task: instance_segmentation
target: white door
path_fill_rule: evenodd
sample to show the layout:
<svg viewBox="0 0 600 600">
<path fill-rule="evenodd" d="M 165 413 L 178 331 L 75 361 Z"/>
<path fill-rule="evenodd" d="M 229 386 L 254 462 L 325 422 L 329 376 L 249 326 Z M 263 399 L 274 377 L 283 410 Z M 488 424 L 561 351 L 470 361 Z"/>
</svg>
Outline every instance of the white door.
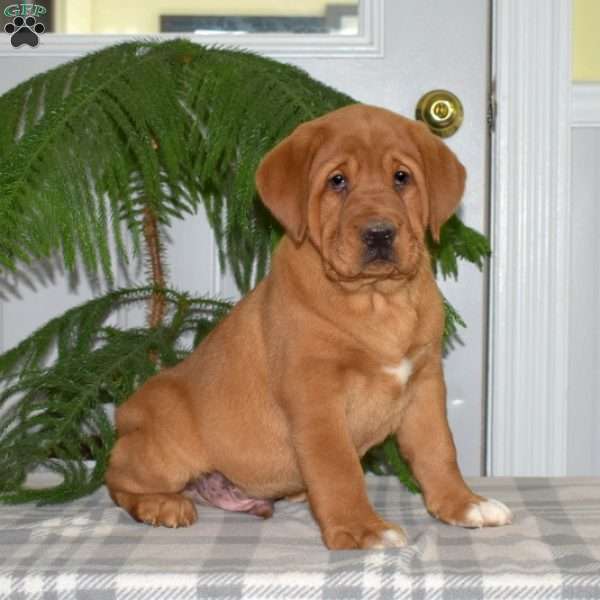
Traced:
<svg viewBox="0 0 600 600">
<path fill-rule="evenodd" d="M 481 0 L 456 0 L 449 2 L 434 0 L 361 0 L 361 30 L 359 35 L 326 40 L 301 36 L 293 43 L 287 37 L 276 39 L 236 37 L 234 41 L 303 68 L 316 78 L 363 102 L 383 106 L 412 118 L 418 98 L 427 91 L 442 88 L 455 93 L 463 102 L 465 116 L 463 126 L 447 142 L 467 168 L 469 181 L 459 216 L 470 226 L 480 231 L 487 229 L 487 169 L 488 137 L 486 124 L 489 69 L 489 5 Z M 446 359 L 446 377 L 448 385 L 448 412 L 458 448 L 460 462 L 465 474 L 481 474 L 484 463 L 484 452 L 487 288 L 485 275 L 464 262 L 460 267 L 459 282 L 440 282 L 443 292 L 469 325 L 460 334 L 462 340 Z M 9 277 L 2 289 L 3 294 L 0 333 L 1 350 L 6 350 L 51 317 L 88 298 L 98 291 L 82 277 L 74 287 L 56 267 L 52 278 L 39 279 L 28 277 Z M 175 286 L 195 292 L 234 296 L 236 291 L 230 278 L 219 276 L 211 231 L 205 220 L 199 217 L 177 225 L 172 232 L 169 258 L 171 281 Z M 14 49 L 8 42 L 8 35 L 0 35 L 0 94 L 31 76 L 122 37 L 41 36 L 38 48 Z M 76 16 L 81 20 L 93 12 L 94 1 L 85 0 Z M 123 11 L 128 2 L 100 2 L 106 15 L 110 4 Z M 137 7 L 129 13 L 132 25 L 146 3 L 129 3 Z M 290 2 L 296 12 L 317 2 Z M 198 1 L 182 3 L 207 7 L 215 2 Z M 214 42 L 218 38 L 195 36 L 198 40 Z M 142 278 L 141 272 L 132 276 Z"/>
<path fill-rule="evenodd" d="M 464 123 L 455 135 L 446 140 L 466 167 L 468 174 L 466 192 L 459 215 L 466 224 L 480 231 L 486 231 L 488 206 L 487 183 L 487 161 L 488 145 L 487 118 L 489 63 L 489 3 L 481 0 L 455 0 L 448 2 L 433 0 L 389 0 L 384 3 L 383 27 L 384 41 L 382 58 L 304 58 L 291 61 L 305 69 L 313 76 L 363 102 L 380 105 L 413 118 L 418 99 L 426 92 L 436 89 L 446 89 L 457 95 L 464 106 Z M 484 446 L 487 288 L 486 275 L 464 262 L 460 267 L 459 282 L 441 282 L 442 291 L 467 322 L 468 328 L 459 333 L 464 344 L 457 344 L 445 361 L 445 374 L 448 387 L 448 412 L 458 449 L 459 461 L 465 474 L 482 474 Z"/>
</svg>

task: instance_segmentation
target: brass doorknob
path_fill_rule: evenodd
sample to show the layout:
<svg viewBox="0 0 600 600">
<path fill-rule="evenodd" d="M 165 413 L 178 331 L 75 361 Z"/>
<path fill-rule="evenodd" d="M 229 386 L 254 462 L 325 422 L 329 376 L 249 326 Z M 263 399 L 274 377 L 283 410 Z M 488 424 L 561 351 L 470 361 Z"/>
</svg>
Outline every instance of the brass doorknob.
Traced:
<svg viewBox="0 0 600 600">
<path fill-rule="evenodd" d="M 464 115 L 462 104 L 456 95 L 446 90 L 433 90 L 423 95 L 418 101 L 416 111 L 416 119 L 425 122 L 432 133 L 440 137 L 445 138 L 454 134 L 462 124 Z"/>
</svg>

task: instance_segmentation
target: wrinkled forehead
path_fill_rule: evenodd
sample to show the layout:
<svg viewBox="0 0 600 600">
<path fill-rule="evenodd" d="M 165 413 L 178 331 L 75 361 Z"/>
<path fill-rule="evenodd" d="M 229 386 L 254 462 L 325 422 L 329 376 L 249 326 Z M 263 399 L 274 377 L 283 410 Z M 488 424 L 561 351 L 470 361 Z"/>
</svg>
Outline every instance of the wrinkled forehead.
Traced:
<svg viewBox="0 0 600 600">
<path fill-rule="evenodd" d="M 409 159 L 413 162 L 420 163 L 420 154 L 418 144 L 418 133 L 413 122 L 386 111 L 375 111 L 360 110 L 347 113 L 339 111 L 327 115 L 314 124 L 318 126 L 319 145 L 315 157 L 315 167 L 319 168 L 330 162 L 356 162 L 362 165 L 368 165 L 374 168 L 396 160 Z"/>
</svg>

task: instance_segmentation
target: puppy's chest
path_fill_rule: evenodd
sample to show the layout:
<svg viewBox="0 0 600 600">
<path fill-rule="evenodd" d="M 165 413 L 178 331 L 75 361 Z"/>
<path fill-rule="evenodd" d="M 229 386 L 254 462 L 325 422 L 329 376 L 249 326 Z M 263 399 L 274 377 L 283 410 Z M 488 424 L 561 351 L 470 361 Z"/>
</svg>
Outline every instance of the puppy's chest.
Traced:
<svg viewBox="0 0 600 600">
<path fill-rule="evenodd" d="M 355 445 L 361 455 L 396 429 L 400 422 L 403 412 L 413 395 L 414 384 L 429 356 L 431 348 L 429 336 L 422 322 L 422 317 L 413 305 L 383 306 L 381 311 L 372 312 L 370 317 L 358 322 L 363 337 L 362 342 L 356 349 L 360 358 L 349 368 L 345 383 L 346 411 L 349 428 Z"/>
<path fill-rule="evenodd" d="M 348 374 L 346 389 L 346 412 L 349 428 L 355 445 L 361 455 L 372 446 L 383 439 L 398 428 L 404 410 L 413 397 L 414 385 L 426 359 L 427 346 L 418 346 L 409 349 L 399 357 L 390 358 L 369 362 L 368 368 Z"/>
</svg>

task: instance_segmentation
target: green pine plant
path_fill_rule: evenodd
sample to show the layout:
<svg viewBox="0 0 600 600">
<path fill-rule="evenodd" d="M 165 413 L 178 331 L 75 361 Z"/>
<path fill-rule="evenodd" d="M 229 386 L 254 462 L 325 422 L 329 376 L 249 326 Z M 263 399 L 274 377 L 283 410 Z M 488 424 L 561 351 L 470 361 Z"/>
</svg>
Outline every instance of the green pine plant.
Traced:
<svg viewBox="0 0 600 600">
<path fill-rule="evenodd" d="M 25 271 L 37 261 L 60 255 L 67 272 L 74 273 L 80 260 L 89 277 L 104 276 L 111 291 L 57 317 L 0 357 L 0 502 L 62 502 L 88 493 L 100 487 L 115 434 L 106 410 L 120 403 L 160 368 L 173 365 L 189 353 L 232 307 L 230 303 L 169 289 L 162 235 L 172 222 L 204 209 L 217 240 L 222 265 L 230 270 L 243 294 L 264 276 L 271 251 L 283 233 L 257 198 L 253 175 L 262 156 L 299 124 L 355 101 L 315 80 L 297 68 L 245 52 L 200 46 L 181 39 L 164 43 L 139 41 L 106 48 L 35 77 L 0 96 L 0 272 Z M 481 266 L 489 251 L 487 240 L 455 217 L 443 228 L 439 244 L 430 240 L 433 267 L 440 275 L 456 277 L 460 258 Z M 391 439 L 365 456 L 365 469 L 396 474 L 412 490 L 418 489 Z M 112 290 L 116 265 L 142 255 L 148 265 L 148 286 Z M 147 326 L 120 328 L 113 323 L 119 309 L 141 303 L 149 309 Z M 30 489 L 27 475 L 40 465 L 61 474 L 62 482 L 48 489 Z M 462 321 L 450 304 L 446 304 L 446 340 L 454 336 Z"/>
</svg>

